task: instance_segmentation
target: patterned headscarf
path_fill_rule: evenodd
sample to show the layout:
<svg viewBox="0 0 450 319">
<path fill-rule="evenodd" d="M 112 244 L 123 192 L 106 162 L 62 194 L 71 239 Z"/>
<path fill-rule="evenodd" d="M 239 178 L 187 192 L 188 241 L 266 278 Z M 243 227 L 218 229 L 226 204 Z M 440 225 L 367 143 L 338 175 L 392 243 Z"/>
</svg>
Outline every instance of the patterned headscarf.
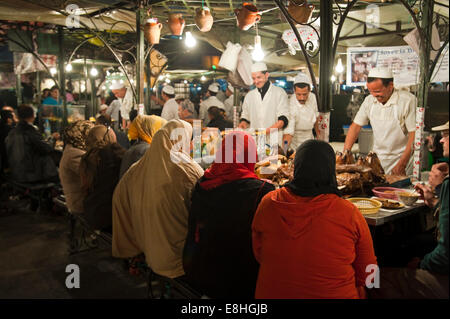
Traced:
<svg viewBox="0 0 450 319">
<path fill-rule="evenodd" d="M 63 133 L 63 139 L 66 145 L 70 144 L 74 147 L 82 150 L 86 150 L 86 140 L 89 132 L 94 125 L 92 122 L 85 120 L 79 120 L 68 125 Z"/>
<path fill-rule="evenodd" d="M 163 126 L 168 122 L 165 119 L 155 115 L 138 115 L 133 121 L 130 125 L 128 133 L 130 139 L 133 140 L 138 138 L 144 141 L 149 144 L 151 144 L 154 134 Z"/>
</svg>

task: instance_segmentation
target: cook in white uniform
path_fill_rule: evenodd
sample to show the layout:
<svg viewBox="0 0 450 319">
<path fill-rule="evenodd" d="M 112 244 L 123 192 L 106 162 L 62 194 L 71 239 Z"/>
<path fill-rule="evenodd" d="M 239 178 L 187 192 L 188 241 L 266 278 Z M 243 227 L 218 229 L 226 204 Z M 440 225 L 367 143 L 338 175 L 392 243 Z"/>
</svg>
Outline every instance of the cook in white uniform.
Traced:
<svg viewBox="0 0 450 319">
<path fill-rule="evenodd" d="M 417 100 L 415 96 L 408 92 L 395 89 L 393 85 L 393 74 L 389 69 L 383 68 L 373 68 L 369 73 L 368 78 L 367 87 L 371 95 L 365 98 L 349 130 L 345 141 L 344 150 L 351 150 L 351 149 L 359 134 L 361 127 L 368 124 L 369 120 L 372 127 L 374 139 L 373 151 L 377 154 L 381 162 L 383 168 L 386 174 L 401 175 L 408 175 L 412 173 L 412 165 L 413 159 L 412 155 L 416 124 L 415 119 Z"/>
<path fill-rule="evenodd" d="M 162 110 L 161 117 L 167 120 L 168 121 L 179 118 L 178 111 L 179 106 L 175 99 L 175 91 L 173 87 L 169 85 L 165 85 L 162 90 L 162 98 L 165 102 Z"/>
<path fill-rule="evenodd" d="M 282 88 L 272 85 L 269 80 L 269 73 L 265 63 L 259 62 L 252 65 L 251 69 L 253 82 L 256 88 L 248 92 L 244 99 L 239 127 L 243 129 L 249 128 L 260 129 L 266 129 L 266 134 L 270 134 L 270 129 L 273 128 L 280 130 L 284 129 L 288 126 L 289 120 L 289 107 L 287 94 Z"/>
<path fill-rule="evenodd" d="M 223 110 L 225 110 L 224 104 L 218 99 L 217 99 L 216 95 L 219 91 L 219 87 L 217 83 L 213 83 L 208 87 L 208 91 L 205 96 L 209 97 L 200 103 L 199 112 L 199 117 L 202 121 L 203 126 L 206 127 L 209 122 L 208 111 L 209 107 L 215 106 Z"/>
<path fill-rule="evenodd" d="M 123 83 L 116 82 L 111 85 L 110 89 L 117 99 L 111 102 L 106 114 L 111 116 L 111 118 L 116 122 L 114 124 L 118 130 L 119 118 L 119 111 L 122 118 L 122 128 L 128 127 L 129 121 L 129 113 L 133 108 L 134 104 L 134 100 L 132 90 L 126 87 Z"/>
<path fill-rule="evenodd" d="M 308 75 L 304 73 L 299 73 L 294 80 L 294 93 L 290 98 L 290 113 L 289 124 L 285 132 L 284 139 L 295 151 L 305 140 L 314 139 L 312 131 L 314 127 L 317 136 L 319 136 L 318 119 L 319 113 L 315 94 L 311 92 L 312 83 Z"/>
</svg>

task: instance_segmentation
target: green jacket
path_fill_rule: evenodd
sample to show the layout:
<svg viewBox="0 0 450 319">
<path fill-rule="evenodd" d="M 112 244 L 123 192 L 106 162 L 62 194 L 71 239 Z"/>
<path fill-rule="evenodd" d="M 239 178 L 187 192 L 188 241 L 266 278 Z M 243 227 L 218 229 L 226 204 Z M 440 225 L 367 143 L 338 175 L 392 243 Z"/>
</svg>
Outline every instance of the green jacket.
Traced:
<svg viewBox="0 0 450 319">
<path fill-rule="evenodd" d="M 436 273 L 445 274 L 449 274 L 449 178 L 447 177 L 442 184 L 438 206 L 440 210 L 438 226 L 440 234 L 437 247 L 431 252 L 424 257 L 420 264 L 420 268 Z"/>
</svg>

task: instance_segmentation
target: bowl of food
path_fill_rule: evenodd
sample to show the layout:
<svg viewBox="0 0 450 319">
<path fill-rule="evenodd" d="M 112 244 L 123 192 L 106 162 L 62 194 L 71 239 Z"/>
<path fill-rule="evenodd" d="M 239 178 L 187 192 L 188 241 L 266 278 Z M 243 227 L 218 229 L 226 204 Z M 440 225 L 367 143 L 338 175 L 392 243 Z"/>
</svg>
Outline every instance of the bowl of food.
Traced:
<svg viewBox="0 0 450 319">
<path fill-rule="evenodd" d="M 418 200 L 420 196 L 418 193 L 414 192 L 402 191 L 404 192 L 398 192 L 397 195 L 399 200 L 403 203 L 408 206 L 412 206 Z"/>
<path fill-rule="evenodd" d="M 402 192 L 404 191 L 401 189 L 390 187 L 376 187 L 372 189 L 372 191 L 376 197 L 385 198 L 394 200 L 398 200 L 398 198 L 397 193 Z"/>
</svg>

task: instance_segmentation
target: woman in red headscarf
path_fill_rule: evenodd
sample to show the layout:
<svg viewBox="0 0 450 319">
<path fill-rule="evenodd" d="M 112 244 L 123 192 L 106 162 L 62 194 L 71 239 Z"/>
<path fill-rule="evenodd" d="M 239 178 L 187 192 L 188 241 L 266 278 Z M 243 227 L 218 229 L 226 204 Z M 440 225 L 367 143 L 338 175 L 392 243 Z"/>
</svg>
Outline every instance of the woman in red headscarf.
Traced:
<svg viewBox="0 0 450 319">
<path fill-rule="evenodd" d="M 254 168 L 257 161 L 257 154 L 255 141 L 248 133 L 235 131 L 227 134 L 222 143 L 221 149 L 217 152 L 215 161 L 196 185 L 192 197 L 192 203 L 189 217 L 188 234 L 184 251 L 183 262 L 187 282 L 197 290 L 211 298 L 253 298 L 258 270 L 258 265 L 253 256 L 251 240 L 251 225 L 255 211 L 263 196 L 274 189 L 273 185 L 260 180 L 254 173 Z"/>
</svg>

